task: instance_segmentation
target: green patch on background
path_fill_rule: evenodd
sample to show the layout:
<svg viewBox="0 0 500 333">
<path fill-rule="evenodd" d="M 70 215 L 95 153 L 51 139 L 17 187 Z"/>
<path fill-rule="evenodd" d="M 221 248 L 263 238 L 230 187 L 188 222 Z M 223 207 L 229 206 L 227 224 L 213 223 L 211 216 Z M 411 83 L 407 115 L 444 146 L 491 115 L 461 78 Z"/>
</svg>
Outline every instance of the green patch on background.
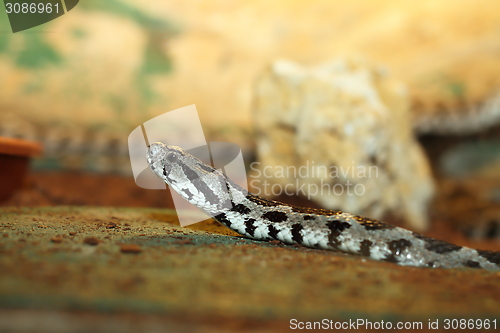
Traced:
<svg viewBox="0 0 500 333">
<path fill-rule="evenodd" d="M 87 37 L 88 34 L 84 29 L 80 28 L 76 28 L 71 31 L 72 36 L 76 38 L 77 39 L 82 39 L 86 37 Z"/>
<path fill-rule="evenodd" d="M 8 38 L 6 33 L 0 33 L 0 53 L 2 53 L 6 51 L 8 44 Z"/>
<path fill-rule="evenodd" d="M 141 72 L 144 74 L 165 74 L 171 71 L 172 65 L 170 60 L 161 49 L 158 44 L 150 43 L 145 50 L 143 66 L 142 65 Z"/>
<path fill-rule="evenodd" d="M 466 86 L 464 83 L 458 82 L 451 82 L 448 86 L 449 91 L 451 92 L 454 97 L 459 98 L 463 98 L 465 95 L 466 90 Z"/>
<path fill-rule="evenodd" d="M 145 110 L 155 104 L 163 102 L 163 96 L 155 89 L 152 80 L 159 76 L 169 74 L 173 68 L 172 61 L 165 47 L 168 39 L 178 33 L 178 29 L 167 20 L 153 12 L 148 12 L 143 9 L 140 4 L 128 3 L 122 0 L 109 0 L 105 1 L 88 0 L 79 2 L 77 8 L 80 13 L 87 15 L 99 12 L 111 16 L 123 18 L 134 23 L 141 29 L 145 39 L 145 45 L 140 48 L 142 60 L 138 67 L 124 84 L 127 88 L 119 93 L 95 90 L 83 80 L 67 85 L 60 94 L 65 98 L 84 103 L 89 99 L 98 99 L 116 114 L 118 119 L 126 119 L 131 108 L 129 102 L 138 100 L 138 108 Z M 28 74 L 26 82 L 22 85 L 22 93 L 27 94 L 42 93 L 51 79 L 52 70 L 71 71 L 80 78 L 86 75 L 76 63 L 74 67 L 72 61 L 54 45 L 52 45 L 46 30 L 50 24 L 32 28 L 27 32 L 22 32 L 13 38 L 7 15 L 0 13 L 0 52 L 4 52 L 5 56 L 0 53 L 14 67 Z M 74 41 L 92 37 L 85 25 L 71 27 L 69 31 L 65 31 Z M 12 49 L 15 43 L 16 49 Z M 51 161 L 48 165 L 53 166 Z"/>
<path fill-rule="evenodd" d="M 121 1 L 117 0 L 100 1 L 96 0 L 88 0 L 80 3 L 80 8 L 87 10 L 92 10 L 102 12 L 107 12 L 113 15 L 133 20 L 145 30 L 148 36 L 148 42 L 144 54 L 142 66 L 135 77 L 134 84 L 141 97 L 144 108 L 156 101 L 159 96 L 154 90 L 149 81 L 149 75 L 163 75 L 172 71 L 172 62 L 162 47 L 166 40 L 179 33 L 179 29 L 166 20 L 152 16 L 131 5 Z M 113 97 L 110 101 L 117 113 L 121 113 L 121 105 Z"/>
<path fill-rule="evenodd" d="M 0 53 L 5 52 L 7 49 L 10 34 L 10 28 L 7 15 L 3 10 L 0 10 Z M 0 5 L 0 8 L 5 8 Z"/>
<path fill-rule="evenodd" d="M 56 65 L 61 63 L 62 59 L 58 52 L 43 40 L 41 35 L 37 34 L 25 34 L 25 43 L 24 48 L 17 54 L 16 63 L 19 67 L 34 69 L 42 68 L 48 65 Z"/>
<path fill-rule="evenodd" d="M 141 73 L 139 73 L 135 78 L 134 84 L 137 90 L 141 97 L 144 104 L 146 104 L 142 106 L 146 106 L 153 103 L 159 96 L 152 88 L 150 84 L 147 76 Z"/>
<path fill-rule="evenodd" d="M 146 106 L 156 101 L 160 97 L 151 86 L 149 79 L 149 75 L 160 75 L 169 73 L 172 69 L 172 64 L 170 60 L 160 48 L 160 43 L 149 43 L 145 50 L 142 66 L 140 70 L 137 74 L 134 82 L 137 90 Z"/>
</svg>

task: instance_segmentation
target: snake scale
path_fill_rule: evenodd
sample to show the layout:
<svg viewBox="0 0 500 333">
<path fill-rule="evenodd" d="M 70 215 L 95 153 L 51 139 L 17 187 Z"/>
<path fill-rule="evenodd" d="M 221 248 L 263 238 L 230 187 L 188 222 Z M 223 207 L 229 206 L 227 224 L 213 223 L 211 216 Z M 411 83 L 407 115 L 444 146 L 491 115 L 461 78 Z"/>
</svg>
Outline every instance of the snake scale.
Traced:
<svg viewBox="0 0 500 333">
<path fill-rule="evenodd" d="M 298 244 L 311 248 L 337 251 L 371 258 L 376 260 L 392 262 L 405 266 L 450 268 L 459 267 L 484 268 L 490 270 L 500 270 L 500 252 L 483 251 L 452 244 L 421 235 L 411 231 L 372 219 L 340 211 L 299 207 L 259 197 L 251 194 L 233 182 L 220 170 L 214 168 L 176 146 L 168 146 L 158 142 L 150 145 L 147 152 L 148 164 L 152 171 L 186 200 L 199 208 L 225 226 L 242 235 L 257 240 L 278 240 L 288 244 Z"/>
</svg>

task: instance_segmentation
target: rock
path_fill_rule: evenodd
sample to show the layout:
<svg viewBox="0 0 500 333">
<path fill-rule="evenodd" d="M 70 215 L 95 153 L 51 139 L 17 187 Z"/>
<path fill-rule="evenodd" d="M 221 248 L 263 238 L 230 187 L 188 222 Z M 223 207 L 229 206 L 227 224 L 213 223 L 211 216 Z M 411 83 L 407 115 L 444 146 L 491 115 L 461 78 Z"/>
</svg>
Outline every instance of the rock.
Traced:
<svg viewBox="0 0 500 333">
<path fill-rule="evenodd" d="M 342 210 L 379 219 L 388 214 L 403 218 L 413 229 L 422 230 L 427 227 L 427 204 L 433 193 L 433 181 L 428 163 L 413 134 L 408 99 L 404 87 L 389 78 L 381 70 L 370 67 L 360 61 L 352 62 L 338 61 L 316 67 L 306 68 L 290 62 L 277 61 L 265 72 L 256 85 L 255 117 L 256 121 L 258 162 L 252 166 L 251 185 L 259 188 L 261 195 L 268 197 L 283 194 L 304 194 L 325 208 Z"/>
</svg>

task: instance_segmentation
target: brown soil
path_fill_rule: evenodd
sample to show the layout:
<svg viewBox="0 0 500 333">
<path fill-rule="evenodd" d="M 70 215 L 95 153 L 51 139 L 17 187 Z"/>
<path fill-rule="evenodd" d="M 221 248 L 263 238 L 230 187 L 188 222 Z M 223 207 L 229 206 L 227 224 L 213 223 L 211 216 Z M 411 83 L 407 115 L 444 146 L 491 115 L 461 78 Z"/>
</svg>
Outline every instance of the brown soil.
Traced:
<svg viewBox="0 0 500 333">
<path fill-rule="evenodd" d="M 425 269 L 400 266 L 337 253 L 256 241 L 224 234 L 226 230 L 209 223 L 212 233 L 177 226 L 173 211 L 159 209 L 62 207 L 28 208 L 5 207 L 0 209 L 0 264 L 0 304 L 0 331 L 31 332 L 131 331 L 131 326 L 139 331 L 152 331 L 151 324 L 158 331 L 193 332 L 289 332 L 291 318 L 305 322 L 326 319 L 335 322 L 362 319 L 381 322 L 419 321 L 425 330 L 428 321 L 439 320 L 443 329 L 444 319 L 498 319 L 500 303 L 500 274 L 476 269 Z M 99 241 L 88 243 L 89 237 Z M 358 331 L 367 331 L 364 326 Z"/>
</svg>

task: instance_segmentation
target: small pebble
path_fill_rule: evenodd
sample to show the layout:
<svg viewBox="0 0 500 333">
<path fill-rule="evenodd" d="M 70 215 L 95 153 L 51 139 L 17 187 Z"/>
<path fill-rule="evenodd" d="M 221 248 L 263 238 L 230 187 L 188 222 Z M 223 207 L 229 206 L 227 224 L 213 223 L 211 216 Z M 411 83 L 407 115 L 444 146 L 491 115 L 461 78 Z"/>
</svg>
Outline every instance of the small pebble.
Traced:
<svg viewBox="0 0 500 333">
<path fill-rule="evenodd" d="M 100 240 L 95 237 L 86 237 L 83 241 L 83 243 L 94 246 L 99 244 L 100 242 Z"/>
<path fill-rule="evenodd" d="M 55 236 L 51 238 L 51 242 L 55 243 L 57 244 L 62 242 L 62 238 L 59 236 Z"/>
<path fill-rule="evenodd" d="M 107 229 L 112 229 L 117 227 L 117 224 L 114 222 L 109 222 L 106 226 Z"/>
<path fill-rule="evenodd" d="M 142 250 L 138 245 L 134 244 L 120 244 L 120 251 L 123 253 L 138 253 L 142 252 Z"/>
</svg>

